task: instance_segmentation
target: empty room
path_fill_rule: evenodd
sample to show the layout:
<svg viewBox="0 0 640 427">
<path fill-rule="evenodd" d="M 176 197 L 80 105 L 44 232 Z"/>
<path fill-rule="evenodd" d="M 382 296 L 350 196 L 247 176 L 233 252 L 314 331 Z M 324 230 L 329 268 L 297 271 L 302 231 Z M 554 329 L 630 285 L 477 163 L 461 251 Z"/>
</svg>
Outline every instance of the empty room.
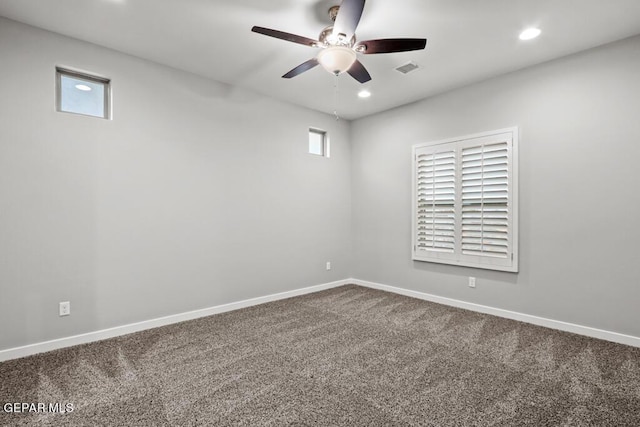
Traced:
<svg viewBox="0 0 640 427">
<path fill-rule="evenodd" d="M 636 0 L 368 0 L 0 0 L 0 426 L 640 426 L 640 2 Z"/>
</svg>

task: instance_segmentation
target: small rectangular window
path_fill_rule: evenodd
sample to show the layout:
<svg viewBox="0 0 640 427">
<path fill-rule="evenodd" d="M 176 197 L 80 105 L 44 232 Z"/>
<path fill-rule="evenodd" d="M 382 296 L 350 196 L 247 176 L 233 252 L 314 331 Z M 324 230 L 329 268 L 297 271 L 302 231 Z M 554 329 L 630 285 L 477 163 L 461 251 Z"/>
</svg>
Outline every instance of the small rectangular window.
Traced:
<svg viewBox="0 0 640 427">
<path fill-rule="evenodd" d="M 56 103 L 57 111 L 77 114 L 108 119 L 110 110 L 110 81 L 104 78 L 81 73 L 60 68 L 56 68 Z"/>
<path fill-rule="evenodd" d="M 329 157 L 329 148 L 328 137 L 326 132 L 322 130 L 313 128 L 309 128 L 309 153 L 312 154 L 327 157 Z"/>
<path fill-rule="evenodd" d="M 514 272 L 518 272 L 518 184 L 517 164 L 518 128 L 512 128 L 432 143 L 415 145 L 413 151 L 413 260 Z"/>
</svg>

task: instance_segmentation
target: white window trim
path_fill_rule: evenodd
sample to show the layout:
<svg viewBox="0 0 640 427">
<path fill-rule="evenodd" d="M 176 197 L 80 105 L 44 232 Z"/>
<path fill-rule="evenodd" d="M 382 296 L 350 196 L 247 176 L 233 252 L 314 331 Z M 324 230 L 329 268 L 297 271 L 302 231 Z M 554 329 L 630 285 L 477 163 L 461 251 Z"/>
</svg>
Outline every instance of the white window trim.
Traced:
<svg viewBox="0 0 640 427">
<path fill-rule="evenodd" d="M 513 127 L 469 135 L 427 143 L 417 144 L 412 147 L 412 260 L 417 261 L 422 261 L 509 272 L 518 272 L 519 261 L 518 256 L 519 252 L 518 231 L 519 218 L 518 209 L 519 204 L 518 199 L 519 186 L 518 177 L 518 152 L 519 128 Z M 511 139 L 508 164 L 509 174 L 509 197 L 511 209 L 509 209 L 509 222 L 511 261 L 508 265 L 496 265 L 491 263 L 491 257 L 481 257 L 483 262 L 475 262 L 469 259 L 471 257 L 462 254 L 460 249 L 461 233 L 461 216 L 456 214 L 455 237 L 457 250 L 453 254 L 449 253 L 442 254 L 432 250 L 428 255 L 423 251 L 417 251 L 417 223 L 418 219 L 417 174 L 417 151 L 425 147 L 433 147 L 446 144 L 455 144 L 455 152 L 461 151 L 464 144 L 471 140 L 476 143 L 480 138 L 489 138 L 508 133 L 511 134 Z M 461 212 L 461 180 L 456 177 L 456 212 Z M 456 155 L 456 176 L 460 176 L 461 155 Z"/>
</svg>

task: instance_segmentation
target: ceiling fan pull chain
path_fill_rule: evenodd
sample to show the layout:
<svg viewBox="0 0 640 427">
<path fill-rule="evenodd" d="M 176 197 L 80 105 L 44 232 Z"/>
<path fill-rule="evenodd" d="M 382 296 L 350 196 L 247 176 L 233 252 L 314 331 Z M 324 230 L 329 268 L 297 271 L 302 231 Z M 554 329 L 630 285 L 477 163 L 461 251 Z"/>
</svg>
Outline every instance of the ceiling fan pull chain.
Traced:
<svg viewBox="0 0 640 427">
<path fill-rule="evenodd" d="M 338 99 L 338 75 L 336 74 L 334 78 L 334 114 L 337 122 L 341 119 L 340 118 L 337 111 Z"/>
</svg>

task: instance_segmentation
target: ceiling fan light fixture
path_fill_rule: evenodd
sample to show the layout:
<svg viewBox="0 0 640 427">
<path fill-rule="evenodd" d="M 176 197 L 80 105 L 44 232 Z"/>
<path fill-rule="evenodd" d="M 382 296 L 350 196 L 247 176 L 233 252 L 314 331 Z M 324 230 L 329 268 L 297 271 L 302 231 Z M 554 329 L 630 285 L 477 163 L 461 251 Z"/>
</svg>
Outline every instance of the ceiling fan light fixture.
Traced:
<svg viewBox="0 0 640 427">
<path fill-rule="evenodd" d="M 362 85 L 371 80 L 371 76 L 364 66 L 357 58 L 357 54 L 378 54 L 402 52 L 421 50 L 425 48 L 427 40 L 414 38 L 374 39 L 356 43 L 356 31 L 364 10 L 365 0 L 341 0 L 339 6 L 334 6 L 328 11 L 333 24 L 323 29 L 317 40 L 281 31 L 263 27 L 253 26 L 251 31 L 256 33 L 294 43 L 320 49 L 316 57 L 306 61 L 284 74 L 282 78 L 290 79 L 315 67 L 320 64 L 331 74 L 338 75 L 346 72 Z"/>
<path fill-rule="evenodd" d="M 350 69 L 353 64 L 356 60 L 356 53 L 353 49 L 343 46 L 331 46 L 320 51 L 317 57 L 318 62 L 331 74 L 338 75 L 345 72 Z"/>
</svg>

